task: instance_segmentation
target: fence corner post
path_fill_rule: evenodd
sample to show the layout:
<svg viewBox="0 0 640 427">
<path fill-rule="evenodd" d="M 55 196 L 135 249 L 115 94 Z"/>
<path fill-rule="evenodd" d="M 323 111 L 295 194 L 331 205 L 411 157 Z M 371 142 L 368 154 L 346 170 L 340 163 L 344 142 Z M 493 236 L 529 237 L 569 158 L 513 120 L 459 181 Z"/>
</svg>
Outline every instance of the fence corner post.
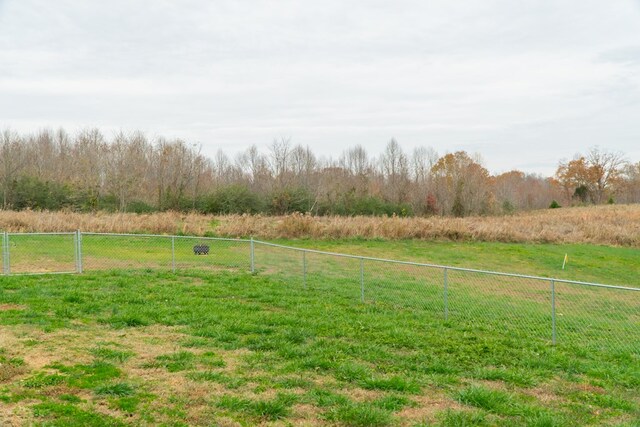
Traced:
<svg viewBox="0 0 640 427">
<path fill-rule="evenodd" d="M 448 272 L 448 268 L 445 267 L 444 270 L 444 320 L 448 322 Z"/>
<path fill-rule="evenodd" d="M 255 245 L 253 237 L 251 237 L 250 242 L 250 266 L 251 274 L 255 274 Z"/>
<path fill-rule="evenodd" d="M 551 285 L 551 291 L 552 325 L 552 345 L 556 345 L 556 314 L 555 291 L 555 281 L 553 278 L 550 283 Z"/>
</svg>

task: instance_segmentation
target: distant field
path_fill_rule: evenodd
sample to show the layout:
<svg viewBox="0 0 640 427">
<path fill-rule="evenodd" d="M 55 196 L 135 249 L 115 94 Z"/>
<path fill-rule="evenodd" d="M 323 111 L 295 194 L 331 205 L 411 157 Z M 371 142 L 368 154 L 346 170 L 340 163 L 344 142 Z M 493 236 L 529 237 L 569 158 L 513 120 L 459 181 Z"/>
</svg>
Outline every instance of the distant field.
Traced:
<svg viewBox="0 0 640 427">
<path fill-rule="evenodd" d="M 640 249 L 636 248 L 583 244 L 535 244 L 480 242 L 460 242 L 409 240 L 395 240 L 391 241 L 354 239 L 326 240 L 302 239 L 293 240 L 281 239 L 274 242 L 298 247 L 358 255 L 393 259 L 477 269 L 515 273 L 572 280 L 613 284 L 640 288 Z M 565 254 L 569 256 L 564 271 L 562 266 Z"/>
<path fill-rule="evenodd" d="M 640 415 L 640 360 L 637 352 L 592 350 L 572 344 L 549 346 L 548 329 L 517 321 L 519 317 L 544 316 L 544 308 L 535 306 L 536 289 L 508 295 L 487 292 L 483 300 L 463 299 L 464 305 L 452 304 L 449 321 L 443 321 L 440 289 L 413 282 L 399 289 L 391 282 L 374 278 L 384 270 L 370 270 L 366 280 L 375 284 L 361 304 L 356 272 L 353 277 L 332 277 L 328 268 L 315 265 L 306 284 L 292 279 L 286 269 L 269 272 L 265 261 L 278 253 L 257 253 L 262 262 L 258 276 L 234 271 L 200 272 L 180 270 L 178 274 L 149 271 L 96 272 L 84 275 L 0 277 L 0 422 L 9 425 L 109 426 L 130 425 L 336 425 L 357 426 L 492 425 L 515 426 L 636 425 Z M 581 319 L 597 318 L 596 305 Z M 410 291 L 421 298 L 405 301 Z M 395 277 L 402 277 L 407 271 L 398 270 Z"/>
<path fill-rule="evenodd" d="M 327 240 L 348 238 L 398 240 L 408 239 L 521 243 L 552 243 L 556 244 L 583 243 L 635 247 L 640 247 L 640 205 L 611 205 L 540 210 L 504 216 L 455 218 L 445 217 L 411 218 L 388 217 L 314 217 L 297 214 L 279 217 L 271 217 L 246 215 L 210 216 L 170 212 L 145 215 L 96 213 L 90 214 L 55 212 L 22 212 L 0 211 L 0 231 L 73 231 L 77 230 L 97 232 L 208 235 L 231 237 L 251 237 L 266 239 L 307 238 Z"/>
</svg>

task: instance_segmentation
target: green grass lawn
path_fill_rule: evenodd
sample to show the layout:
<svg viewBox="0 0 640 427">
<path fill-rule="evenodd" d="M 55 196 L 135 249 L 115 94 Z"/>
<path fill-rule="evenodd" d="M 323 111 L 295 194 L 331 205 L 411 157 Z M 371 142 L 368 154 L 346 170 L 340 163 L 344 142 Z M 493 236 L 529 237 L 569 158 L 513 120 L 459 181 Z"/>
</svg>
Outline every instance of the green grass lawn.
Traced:
<svg viewBox="0 0 640 427">
<path fill-rule="evenodd" d="M 337 281 L 332 288 L 306 287 L 269 276 L 221 271 L 216 274 L 197 272 L 165 273 L 142 271 L 93 273 L 81 276 L 10 277 L 0 279 L 0 348 L 0 402 L 6 419 L 27 424 L 60 425 L 122 425 L 133 424 L 198 425 L 310 424 L 373 425 L 635 425 L 640 416 L 640 364 L 636 354 L 621 352 L 610 353 L 581 351 L 572 346 L 551 346 L 534 336 L 506 333 L 504 326 L 463 318 L 446 322 L 429 310 L 371 302 L 363 304 L 354 301 L 345 281 Z"/>
<path fill-rule="evenodd" d="M 262 424 L 285 425 L 636 425 L 640 419 L 640 292 L 606 290 L 559 283 L 555 285 L 557 346 L 551 346 L 552 328 L 550 282 L 449 271 L 445 299 L 443 270 L 324 256 L 256 245 L 256 275 L 250 275 L 248 244 L 240 242 L 211 242 L 210 256 L 193 256 L 192 245 L 200 240 L 175 239 L 175 258 L 171 256 L 171 238 L 84 236 L 83 245 L 84 275 L 0 277 L 0 418 L 0 423 L 55 425 L 247 425 Z M 314 242 L 297 240 L 294 245 L 372 256 L 481 268 L 631 285 L 638 276 L 637 250 L 576 245 L 572 246 L 360 241 Z M 72 236 L 52 237 L 15 236 L 11 249 L 12 271 L 75 267 Z M 570 255 L 570 268 L 562 273 L 557 265 L 567 251 Z M 614 281 L 607 278 L 622 266 Z"/>
</svg>

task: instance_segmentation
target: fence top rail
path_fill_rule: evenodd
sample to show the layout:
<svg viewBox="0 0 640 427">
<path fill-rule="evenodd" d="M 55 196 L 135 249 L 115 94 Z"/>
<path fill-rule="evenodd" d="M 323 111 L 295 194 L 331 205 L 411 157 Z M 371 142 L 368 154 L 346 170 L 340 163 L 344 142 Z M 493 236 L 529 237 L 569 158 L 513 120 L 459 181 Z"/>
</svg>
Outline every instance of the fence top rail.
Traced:
<svg viewBox="0 0 640 427">
<path fill-rule="evenodd" d="M 452 271 L 458 271 L 508 277 L 522 278 L 550 282 L 571 284 L 594 287 L 640 292 L 640 288 L 629 287 L 625 286 L 608 285 L 604 284 L 552 278 L 553 277 L 546 277 L 499 272 L 487 270 L 472 269 L 435 264 L 412 262 L 364 256 L 317 250 L 300 248 L 256 240 L 253 242 L 258 244 L 303 252 L 334 256 L 346 258 L 371 261 L 433 268 L 444 269 Z"/>
<path fill-rule="evenodd" d="M 77 233 L 75 232 L 6 232 L 6 233 L 9 237 L 19 235 L 17 236 L 26 235 L 74 235 Z"/>
<path fill-rule="evenodd" d="M 246 242 L 250 242 L 249 239 L 232 238 L 210 237 L 191 236 L 175 235 L 167 235 L 147 234 L 125 233 L 110 233 L 88 232 L 82 232 L 82 235 L 104 236 L 125 237 L 133 237 L 156 238 L 164 238 L 187 239 L 192 239 L 214 241 Z"/>
</svg>

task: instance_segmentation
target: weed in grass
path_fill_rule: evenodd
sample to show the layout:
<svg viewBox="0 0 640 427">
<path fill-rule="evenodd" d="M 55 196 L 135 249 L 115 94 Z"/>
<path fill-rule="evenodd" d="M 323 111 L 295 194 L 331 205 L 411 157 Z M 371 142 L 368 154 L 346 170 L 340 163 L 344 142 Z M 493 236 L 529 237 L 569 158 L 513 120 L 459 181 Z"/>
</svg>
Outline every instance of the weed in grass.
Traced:
<svg viewBox="0 0 640 427">
<path fill-rule="evenodd" d="M 72 293 L 74 294 L 68 294 L 63 297 L 62 301 L 66 303 L 77 304 L 84 302 L 84 300 L 81 294 L 77 293 Z"/>
<path fill-rule="evenodd" d="M 101 385 L 105 382 L 118 377 L 121 375 L 121 371 L 112 364 L 100 361 L 87 365 L 81 364 L 69 366 L 58 364 L 51 365 L 51 368 L 55 368 L 63 374 L 64 381 L 71 387 L 85 388 L 94 388 Z"/>
<path fill-rule="evenodd" d="M 340 405 L 332 408 L 324 415 L 328 420 L 337 422 L 343 425 L 357 427 L 379 427 L 391 425 L 393 420 L 390 412 L 379 408 L 369 403 L 359 403 L 351 402 L 346 404 Z"/>
<path fill-rule="evenodd" d="M 396 412 L 403 408 L 407 406 L 415 406 L 415 403 L 406 397 L 399 395 L 395 395 L 391 394 L 380 398 L 372 402 L 372 405 L 385 410 L 392 412 Z"/>
<path fill-rule="evenodd" d="M 12 403 L 16 403 L 29 398 L 34 398 L 33 394 L 30 389 L 28 392 L 14 393 L 7 389 L 2 389 L 0 392 L 0 402 L 7 403 L 7 404 Z"/>
<path fill-rule="evenodd" d="M 133 314 L 126 314 L 124 315 L 115 315 L 107 319 L 102 319 L 100 323 L 105 323 L 116 329 L 119 329 L 127 327 L 136 327 L 145 326 L 149 325 L 149 321 L 141 316 Z"/>
<path fill-rule="evenodd" d="M 226 365 L 225 361 L 218 355 L 213 352 L 205 352 L 198 356 L 198 362 L 204 366 L 211 368 L 220 367 L 225 367 Z"/>
<path fill-rule="evenodd" d="M 162 413 L 167 415 L 177 420 L 182 420 L 186 418 L 188 414 L 187 407 L 189 402 L 185 396 L 181 396 L 171 395 L 168 400 L 170 404 L 169 406 L 165 406 L 161 411 Z"/>
<path fill-rule="evenodd" d="M 634 404 L 619 396 L 609 394 L 605 394 L 601 392 L 576 392 L 568 394 L 570 398 L 575 401 L 604 408 L 615 409 L 626 411 L 630 411 L 634 410 L 635 406 Z"/>
<path fill-rule="evenodd" d="M 284 418 L 289 414 L 289 404 L 278 399 L 272 400 L 260 400 L 252 404 L 251 408 L 251 412 L 255 415 L 268 420 L 275 420 L 279 419 Z"/>
<path fill-rule="evenodd" d="M 208 340 L 204 338 L 189 338 L 184 340 L 179 344 L 183 347 L 190 348 L 203 348 L 210 347 L 212 343 Z"/>
<path fill-rule="evenodd" d="M 511 395 L 502 391 L 490 389 L 482 386 L 474 385 L 458 392 L 456 398 L 462 403 L 484 409 L 491 412 L 500 413 L 504 413 L 504 409 L 508 406 L 512 404 L 512 399 Z"/>
<path fill-rule="evenodd" d="M 309 391 L 305 396 L 306 401 L 323 408 L 341 405 L 345 405 L 350 402 L 348 398 L 340 394 L 327 390 L 314 388 Z"/>
<path fill-rule="evenodd" d="M 517 395 L 499 390 L 491 389 L 483 386 L 473 385 L 458 392 L 456 396 L 457 400 L 468 405 L 477 407 L 498 415 L 513 417 L 526 420 L 544 420 L 555 419 L 543 408 L 534 404 L 524 402 L 522 397 L 518 397 Z"/>
<path fill-rule="evenodd" d="M 116 350 L 104 347 L 98 347 L 90 350 L 91 354 L 98 359 L 103 360 L 112 361 L 122 363 L 126 361 L 134 355 L 134 353 L 129 351 L 124 351 Z"/>
<path fill-rule="evenodd" d="M 23 359 L 19 358 L 15 358 L 8 357 L 4 354 L 0 352 L 0 383 L 11 379 L 27 371 Z"/>
<path fill-rule="evenodd" d="M 366 379 L 371 377 L 372 373 L 368 367 L 351 362 L 347 362 L 339 366 L 334 374 L 335 378 L 341 381 L 352 382 L 362 381 Z"/>
<path fill-rule="evenodd" d="M 388 378 L 372 378 L 366 379 L 360 382 L 361 386 L 366 389 L 375 389 L 387 391 L 394 391 L 412 393 L 420 393 L 420 386 L 414 382 L 398 376 L 393 376 Z"/>
<path fill-rule="evenodd" d="M 483 367 L 474 372 L 474 378 L 493 381 L 501 381 L 519 386 L 530 387 L 537 385 L 538 381 L 529 370 L 518 369 L 494 368 L 492 367 Z"/>
<path fill-rule="evenodd" d="M 229 389 L 236 389 L 246 384 L 247 380 L 243 378 L 236 375 L 230 376 L 220 372 L 210 371 L 205 371 L 201 372 L 191 372 L 187 374 L 187 377 L 195 381 L 206 382 L 211 382 L 218 383 L 223 385 Z"/>
<path fill-rule="evenodd" d="M 29 388 L 39 388 L 57 385 L 61 383 L 66 380 L 66 377 L 58 374 L 49 374 L 40 372 L 22 381 L 22 386 Z"/>
<path fill-rule="evenodd" d="M 141 402 L 140 396 L 127 396 L 125 397 L 118 398 L 110 401 L 109 406 L 115 409 L 128 413 L 135 413 L 138 407 Z"/>
<path fill-rule="evenodd" d="M 242 412 L 246 411 L 251 404 L 251 400 L 241 398 L 237 396 L 228 395 L 224 395 L 217 401 L 216 406 L 220 408 L 229 410 L 235 412 Z"/>
<path fill-rule="evenodd" d="M 95 395 L 108 396 L 117 396 L 115 397 L 129 396 L 135 393 L 135 389 L 131 384 L 121 382 L 117 383 L 99 386 L 94 389 Z"/>
<path fill-rule="evenodd" d="M 71 394 L 63 394 L 59 396 L 58 397 L 59 400 L 73 404 L 75 404 L 83 402 L 83 400 L 79 397 L 75 395 Z"/>
<path fill-rule="evenodd" d="M 523 424 L 527 427 L 560 427 L 569 426 L 574 423 L 568 423 L 562 415 L 554 414 L 539 414 L 525 419 Z"/>
<path fill-rule="evenodd" d="M 196 357 L 192 352 L 181 351 L 176 353 L 157 356 L 155 361 L 147 364 L 143 367 L 150 368 L 164 368 L 171 372 L 175 372 L 187 370 L 194 368 Z"/>
<path fill-rule="evenodd" d="M 448 409 L 439 414 L 439 424 L 443 427 L 470 427 L 474 426 L 481 427 L 488 426 L 494 424 L 489 421 L 484 413 L 477 411 L 465 411 Z"/>
<path fill-rule="evenodd" d="M 44 425 L 72 427 L 123 427 L 126 425 L 115 418 L 105 415 L 93 412 L 82 410 L 72 405 L 49 402 L 44 402 L 33 406 L 32 410 L 35 417 L 45 419 Z"/>
<path fill-rule="evenodd" d="M 296 402 L 297 398 L 293 395 L 279 394 L 274 398 L 269 400 L 254 400 L 246 399 L 235 396 L 226 395 L 220 398 L 216 406 L 237 413 L 256 418 L 260 418 L 271 421 L 277 420 L 285 417 L 289 414 L 291 406 Z"/>
<path fill-rule="evenodd" d="M 309 380 L 304 378 L 299 377 L 295 377 L 273 378 L 268 377 L 263 380 L 267 386 L 272 387 L 277 389 L 280 388 L 286 389 L 299 388 L 305 389 L 310 387 L 313 383 Z"/>
</svg>

